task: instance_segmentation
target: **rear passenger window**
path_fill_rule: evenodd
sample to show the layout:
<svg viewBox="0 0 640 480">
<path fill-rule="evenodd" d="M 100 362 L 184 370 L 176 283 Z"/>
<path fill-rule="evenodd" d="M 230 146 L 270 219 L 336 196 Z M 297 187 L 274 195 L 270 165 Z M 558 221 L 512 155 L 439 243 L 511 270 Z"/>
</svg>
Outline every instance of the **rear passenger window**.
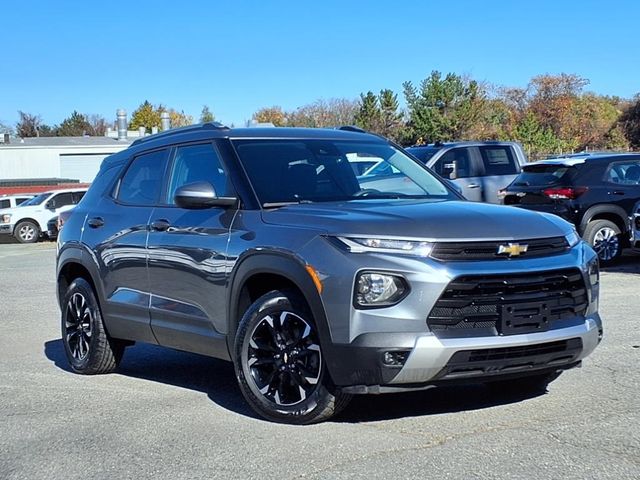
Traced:
<svg viewBox="0 0 640 480">
<path fill-rule="evenodd" d="M 124 203 L 139 205 L 152 205 L 156 204 L 159 198 L 167 156 L 167 150 L 157 151 L 137 156 L 133 161 L 127 170 L 119 185 L 117 199 Z"/>
<path fill-rule="evenodd" d="M 441 176 L 446 179 L 467 178 L 473 176 L 471 160 L 468 148 L 455 148 L 444 153 L 442 157 L 438 159 L 434 166 L 434 170 Z"/>
<path fill-rule="evenodd" d="M 218 154 L 215 148 L 212 144 L 202 144 L 198 145 L 190 145 L 177 148 L 169 185 L 169 195 L 167 200 L 169 204 L 174 204 L 174 198 L 176 190 L 182 186 L 191 183 L 204 181 L 210 183 L 214 187 L 217 196 L 226 196 L 229 190 L 227 180 L 227 176 L 223 168 Z"/>
<path fill-rule="evenodd" d="M 503 175 L 509 175 L 519 173 L 511 148 L 507 146 L 487 146 L 483 147 L 479 147 L 483 161 L 486 176 Z"/>
<path fill-rule="evenodd" d="M 631 185 L 640 185 L 640 161 L 628 161 L 626 162 L 617 162 L 611 164 L 605 175 L 605 181 L 612 183 Z"/>
</svg>

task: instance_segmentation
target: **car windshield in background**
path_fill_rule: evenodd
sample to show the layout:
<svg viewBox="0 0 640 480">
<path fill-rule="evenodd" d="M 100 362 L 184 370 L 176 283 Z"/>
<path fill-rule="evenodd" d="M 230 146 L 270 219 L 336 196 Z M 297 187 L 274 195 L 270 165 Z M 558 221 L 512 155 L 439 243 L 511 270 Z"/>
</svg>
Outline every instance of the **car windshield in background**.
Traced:
<svg viewBox="0 0 640 480">
<path fill-rule="evenodd" d="M 405 150 L 410 153 L 422 162 L 426 164 L 442 147 L 437 147 L 410 147 Z"/>
<path fill-rule="evenodd" d="M 275 207 L 290 203 L 343 201 L 350 200 L 417 198 L 444 200 L 457 198 L 448 188 L 427 170 L 399 150 L 386 143 L 374 142 L 354 142 L 334 140 L 274 140 L 235 140 L 234 145 L 244 168 L 262 205 L 266 207 Z M 393 175 L 378 175 L 356 176 L 349 158 L 376 158 L 380 164 L 392 167 Z"/>
<path fill-rule="evenodd" d="M 39 205 L 43 203 L 50 195 L 49 193 L 45 193 L 36 196 L 22 203 L 20 206 L 28 206 Z"/>
<path fill-rule="evenodd" d="M 562 165 L 532 165 L 528 166 L 525 166 L 523 171 L 519 175 L 513 183 L 516 186 L 536 186 L 553 185 L 568 180 L 575 170 L 573 167 Z"/>
</svg>

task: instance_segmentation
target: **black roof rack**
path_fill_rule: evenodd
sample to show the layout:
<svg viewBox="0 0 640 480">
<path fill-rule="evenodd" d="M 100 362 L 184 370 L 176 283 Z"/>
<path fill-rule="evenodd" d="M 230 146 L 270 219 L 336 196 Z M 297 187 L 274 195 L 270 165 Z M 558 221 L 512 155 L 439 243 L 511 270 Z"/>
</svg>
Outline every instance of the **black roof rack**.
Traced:
<svg viewBox="0 0 640 480">
<path fill-rule="evenodd" d="M 155 134 L 136 139 L 131 145 L 134 146 L 149 141 L 171 136 L 175 134 L 193 132 L 203 130 L 228 130 L 230 128 L 218 122 L 205 122 L 207 123 L 196 124 L 178 128 L 171 129 Z"/>
<path fill-rule="evenodd" d="M 354 125 L 344 125 L 336 128 L 339 130 L 361 133 L 372 133 Z"/>
</svg>

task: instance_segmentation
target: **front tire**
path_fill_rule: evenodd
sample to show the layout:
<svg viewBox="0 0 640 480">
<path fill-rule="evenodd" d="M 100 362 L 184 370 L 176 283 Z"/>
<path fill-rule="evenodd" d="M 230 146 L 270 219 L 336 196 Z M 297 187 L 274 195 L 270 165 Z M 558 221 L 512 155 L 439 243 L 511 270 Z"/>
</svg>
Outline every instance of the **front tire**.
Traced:
<svg viewBox="0 0 640 480">
<path fill-rule="evenodd" d="M 123 342 L 111 338 L 106 332 L 96 296 L 90 284 L 84 278 L 77 278 L 69 285 L 62 304 L 62 314 L 61 319 L 62 339 L 65 351 L 70 367 L 74 372 L 82 374 L 101 374 L 113 372 L 117 368 L 125 349 Z"/>
<path fill-rule="evenodd" d="M 604 264 L 608 264 L 612 263 L 620 257 L 623 247 L 622 233 L 619 227 L 614 223 L 608 220 L 596 220 L 589 223 L 586 227 L 584 233 L 584 239 L 591 245 L 598 255 L 600 261 Z"/>
<path fill-rule="evenodd" d="M 14 231 L 14 236 L 18 242 L 23 243 L 36 243 L 40 236 L 40 229 L 38 225 L 33 222 L 29 221 L 22 221 L 17 224 Z"/>
<path fill-rule="evenodd" d="M 244 314 L 237 331 L 234 348 L 234 364 L 239 386 L 246 400 L 259 415 L 271 421 L 293 424 L 309 424 L 324 421 L 343 409 L 351 398 L 332 385 L 324 361 L 316 327 L 306 303 L 298 293 L 287 291 L 271 291 L 256 300 Z"/>
</svg>

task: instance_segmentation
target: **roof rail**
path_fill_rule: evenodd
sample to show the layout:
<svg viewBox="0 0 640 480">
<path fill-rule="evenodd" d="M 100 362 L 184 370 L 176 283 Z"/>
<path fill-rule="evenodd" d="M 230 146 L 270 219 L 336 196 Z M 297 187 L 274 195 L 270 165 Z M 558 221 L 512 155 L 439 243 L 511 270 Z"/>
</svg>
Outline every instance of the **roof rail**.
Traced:
<svg viewBox="0 0 640 480">
<path fill-rule="evenodd" d="M 132 146 L 161 138 L 172 136 L 176 134 L 192 132 L 203 130 L 228 130 L 230 128 L 218 122 L 207 122 L 204 123 L 171 129 L 158 133 L 136 139 L 131 145 Z"/>
</svg>

